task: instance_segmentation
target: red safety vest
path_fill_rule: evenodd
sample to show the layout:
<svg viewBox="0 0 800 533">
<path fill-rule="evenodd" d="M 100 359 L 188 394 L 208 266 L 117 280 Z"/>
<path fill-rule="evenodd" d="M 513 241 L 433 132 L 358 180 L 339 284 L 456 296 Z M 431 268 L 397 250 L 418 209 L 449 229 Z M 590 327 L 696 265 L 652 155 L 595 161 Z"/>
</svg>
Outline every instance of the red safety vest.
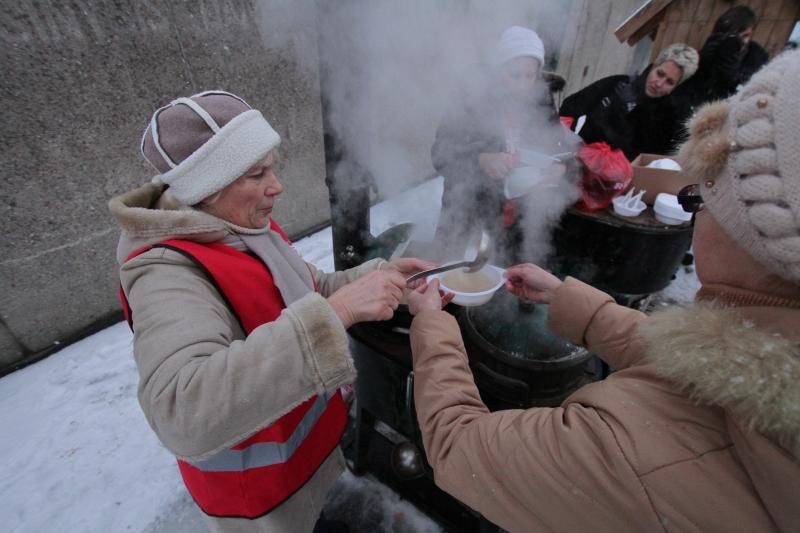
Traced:
<svg viewBox="0 0 800 533">
<path fill-rule="evenodd" d="M 202 510 L 211 516 L 256 518 L 266 514 L 290 497 L 308 481 L 339 443 L 346 423 L 347 412 L 341 393 L 337 392 L 331 395 L 314 396 L 268 426 L 237 445 L 201 462 L 191 463 L 178 459 L 178 465 L 188 491 Z M 162 247 L 174 250 L 193 260 L 209 277 L 236 316 L 246 335 L 258 326 L 276 319 L 285 305 L 268 269 L 259 259 L 220 243 L 204 244 L 175 239 L 133 252 L 130 259 L 154 247 Z M 126 318 L 133 329 L 133 318 L 125 296 L 120 287 L 120 294 Z M 283 235 L 275 224 L 274 228 Z"/>
</svg>

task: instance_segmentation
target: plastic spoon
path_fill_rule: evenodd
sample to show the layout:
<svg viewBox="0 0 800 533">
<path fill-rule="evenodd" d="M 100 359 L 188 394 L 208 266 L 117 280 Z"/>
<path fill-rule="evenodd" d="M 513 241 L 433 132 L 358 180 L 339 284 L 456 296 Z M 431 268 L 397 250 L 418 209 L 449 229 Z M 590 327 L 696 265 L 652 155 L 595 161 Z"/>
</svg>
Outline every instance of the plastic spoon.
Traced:
<svg viewBox="0 0 800 533">
<path fill-rule="evenodd" d="M 575 134 L 579 134 L 587 119 L 586 115 L 581 115 L 577 120 L 576 126 L 574 132 Z"/>
<path fill-rule="evenodd" d="M 636 208 L 641 200 L 641 199 L 645 192 L 646 194 L 646 190 L 640 190 L 640 192 L 634 196 L 629 200 L 626 201 L 626 205 L 631 208 Z M 632 187 L 631 192 L 632 193 L 634 189 Z"/>
</svg>

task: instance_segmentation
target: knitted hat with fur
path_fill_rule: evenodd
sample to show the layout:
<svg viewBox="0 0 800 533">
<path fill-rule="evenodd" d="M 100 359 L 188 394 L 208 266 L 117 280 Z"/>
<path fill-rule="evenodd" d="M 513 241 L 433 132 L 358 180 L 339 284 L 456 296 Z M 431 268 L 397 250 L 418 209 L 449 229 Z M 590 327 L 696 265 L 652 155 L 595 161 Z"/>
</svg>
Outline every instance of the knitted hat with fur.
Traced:
<svg viewBox="0 0 800 533">
<path fill-rule="evenodd" d="M 206 91 L 187 98 L 179 98 L 156 111 L 144 132 L 141 144 L 142 155 L 161 173 L 153 179 L 169 185 L 172 196 L 185 205 L 193 205 L 221 190 L 235 180 L 280 144 L 280 137 L 259 112 L 253 109 L 239 97 L 223 91 Z"/>
<path fill-rule="evenodd" d="M 800 51 L 790 51 L 779 56 L 754 75 L 749 82 L 727 101 L 715 102 L 700 109 L 689 124 L 690 138 L 681 148 L 678 157 L 686 174 L 696 177 L 707 209 L 729 236 L 769 270 L 792 283 L 800 283 Z"/>
</svg>

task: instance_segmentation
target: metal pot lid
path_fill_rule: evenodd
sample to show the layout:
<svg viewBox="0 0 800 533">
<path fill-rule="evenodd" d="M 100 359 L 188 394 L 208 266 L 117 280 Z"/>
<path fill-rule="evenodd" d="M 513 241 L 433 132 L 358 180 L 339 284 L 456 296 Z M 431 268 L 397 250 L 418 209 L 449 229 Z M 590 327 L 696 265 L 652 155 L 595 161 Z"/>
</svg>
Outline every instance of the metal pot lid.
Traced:
<svg viewBox="0 0 800 533">
<path fill-rule="evenodd" d="M 547 325 L 548 309 L 547 305 L 524 302 L 504 290 L 499 290 L 489 302 L 481 306 L 463 308 L 465 327 L 470 328 L 486 343 L 506 356 L 515 359 L 553 363 L 567 363 L 572 360 L 587 358 L 589 354 L 586 349 L 575 345 L 554 333 Z"/>
</svg>

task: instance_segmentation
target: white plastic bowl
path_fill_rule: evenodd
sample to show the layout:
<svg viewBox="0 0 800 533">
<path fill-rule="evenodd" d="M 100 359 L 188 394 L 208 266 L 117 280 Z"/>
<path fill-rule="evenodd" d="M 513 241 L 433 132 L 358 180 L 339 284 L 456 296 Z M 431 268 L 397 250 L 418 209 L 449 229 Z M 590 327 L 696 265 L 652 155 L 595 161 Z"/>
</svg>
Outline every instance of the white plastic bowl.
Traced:
<svg viewBox="0 0 800 533">
<path fill-rule="evenodd" d="M 692 217 L 692 213 L 685 212 L 678 202 L 676 195 L 665 193 L 659 193 L 656 197 L 654 204 L 654 208 L 656 219 L 665 224 L 670 225 L 679 225 L 690 221 Z"/>
<path fill-rule="evenodd" d="M 612 200 L 614 212 L 625 217 L 633 217 L 637 216 L 646 209 L 647 205 L 643 201 L 639 200 L 635 206 L 629 206 L 625 204 L 631 200 L 619 195 Z"/>
<path fill-rule="evenodd" d="M 651 161 L 646 167 L 647 168 L 675 171 L 681 171 L 682 169 L 680 165 L 675 161 L 671 159 L 667 158 L 664 158 Z"/>
<path fill-rule="evenodd" d="M 493 283 L 492 287 L 479 292 L 464 292 L 455 290 L 447 286 L 443 279 L 449 272 L 435 274 L 427 277 L 429 283 L 434 279 L 439 279 L 440 283 L 440 288 L 444 291 L 455 294 L 452 303 L 459 305 L 468 307 L 481 305 L 489 301 L 497 290 L 504 285 L 505 281 L 504 274 L 506 270 L 492 265 L 485 265 L 479 272 L 485 274 Z"/>
<path fill-rule="evenodd" d="M 529 166 L 515 168 L 505 179 L 504 193 L 507 199 L 513 199 L 521 197 L 531 192 L 542 182 L 548 177 L 545 171 L 541 168 Z"/>
</svg>

